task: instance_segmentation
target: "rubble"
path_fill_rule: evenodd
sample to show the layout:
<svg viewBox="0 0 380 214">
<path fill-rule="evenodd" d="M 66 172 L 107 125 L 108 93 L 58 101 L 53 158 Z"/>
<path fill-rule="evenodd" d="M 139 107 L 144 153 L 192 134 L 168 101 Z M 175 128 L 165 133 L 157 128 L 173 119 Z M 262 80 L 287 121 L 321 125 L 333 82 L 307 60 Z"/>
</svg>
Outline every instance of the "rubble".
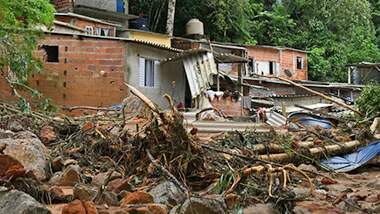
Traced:
<svg viewBox="0 0 380 214">
<path fill-rule="evenodd" d="M 100 112 L 94 115 L 78 117 L 59 117 L 37 113 L 9 115 L 9 109 L 17 108 L 9 105 L 5 110 L 0 107 L 0 116 L 6 114 L 5 120 L 0 122 L 0 146 L 0 159 L 3 164 L 0 168 L 1 185 L 17 189 L 31 195 L 35 200 L 45 204 L 53 204 L 62 203 L 60 213 L 211 213 L 314 213 L 321 205 L 326 212 L 341 213 L 348 211 L 372 211 L 380 200 L 376 172 L 368 172 L 369 175 L 360 176 L 330 173 L 321 163 L 328 156 L 339 154 L 343 155 L 358 151 L 357 148 L 371 144 L 375 139 L 373 133 L 368 128 L 372 120 L 363 125 L 345 118 L 346 122 L 340 122 L 326 129 L 316 126 L 293 126 L 294 130 L 284 129 L 272 130 L 268 132 L 259 132 L 252 130 L 229 132 L 206 141 L 199 139 L 197 131 L 190 131 L 185 128 L 183 114 L 177 110 L 169 96 L 165 97 L 172 108 L 168 111 L 163 111 L 142 94 L 132 88 L 132 91 L 146 107 L 145 114 L 149 119 L 140 119 L 139 128 L 134 132 L 128 129 L 128 120 L 134 120 L 125 112 Z M 46 143 L 47 147 L 41 142 L 37 135 Z M 28 124 L 28 129 L 21 125 Z"/>
</svg>

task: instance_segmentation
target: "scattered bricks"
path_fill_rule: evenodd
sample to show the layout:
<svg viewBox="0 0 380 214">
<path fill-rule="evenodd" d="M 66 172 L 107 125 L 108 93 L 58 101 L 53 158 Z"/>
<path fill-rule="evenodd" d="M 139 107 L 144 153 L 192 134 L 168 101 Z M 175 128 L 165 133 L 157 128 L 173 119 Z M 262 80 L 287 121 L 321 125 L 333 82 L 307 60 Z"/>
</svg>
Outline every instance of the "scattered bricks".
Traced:
<svg viewBox="0 0 380 214">
<path fill-rule="evenodd" d="M 57 139 L 56 132 L 55 134 L 54 128 L 48 125 L 45 125 L 41 130 L 39 136 L 42 142 L 46 145 L 47 145 L 53 142 Z"/>
<path fill-rule="evenodd" d="M 97 214 L 98 212 L 96 207 L 94 203 L 89 201 L 83 202 L 79 200 L 75 200 L 63 207 L 62 212 L 62 214 Z"/>
<path fill-rule="evenodd" d="M 128 193 L 122 200 L 121 205 L 122 207 L 126 206 L 130 204 L 138 204 L 153 203 L 153 197 L 149 194 L 145 192 L 140 191 L 136 192 Z"/>
<path fill-rule="evenodd" d="M 127 179 L 117 178 L 117 179 L 110 181 L 107 186 L 107 190 L 109 191 L 113 191 L 117 193 L 118 193 L 124 190 L 126 190 L 131 187 L 130 186 Z"/>
</svg>

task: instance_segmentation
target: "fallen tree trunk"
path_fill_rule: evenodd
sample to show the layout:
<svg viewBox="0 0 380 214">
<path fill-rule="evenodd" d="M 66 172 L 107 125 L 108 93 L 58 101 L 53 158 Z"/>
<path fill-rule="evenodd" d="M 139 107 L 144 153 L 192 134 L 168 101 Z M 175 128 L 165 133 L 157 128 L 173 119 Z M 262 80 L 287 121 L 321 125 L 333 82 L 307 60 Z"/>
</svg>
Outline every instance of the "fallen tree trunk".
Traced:
<svg viewBox="0 0 380 214">
<path fill-rule="evenodd" d="M 254 146 L 255 147 L 250 150 L 258 154 L 263 154 L 268 153 L 273 154 L 277 153 L 281 153 L 285 152 L 285 148 L 284 145 L 274 143 L 270 143 L 268 144 L 258 144 Z M 314 142 L 312 141 L 307 141 L 305 142 L 298 142 L 293 144 L 294 147 L 299 148 L 309 148 L 314 146 Z"/>
<path fill-rule="evenodd" d="M 355 141 L 352 141 L 344 143 L 337 145 L 330 145 L 322 147 L 318 147 L 306 149 L 300 154 L 295 152 L 285 153 L 274 154 L 264 155 L 259 155 L 258 158 L 259 160 L 275 162 L 280 163 L 288 163 L 292 162 L 296 159 L 302 158 L 303 157 L 299 157 L 303 155 L 310 158 L 316 159 L 318 160 L 324 156 L 329 156 L 349 153 L 361 146 L 365 146 L 366 144 L 365 142 Z"/>
</svg>

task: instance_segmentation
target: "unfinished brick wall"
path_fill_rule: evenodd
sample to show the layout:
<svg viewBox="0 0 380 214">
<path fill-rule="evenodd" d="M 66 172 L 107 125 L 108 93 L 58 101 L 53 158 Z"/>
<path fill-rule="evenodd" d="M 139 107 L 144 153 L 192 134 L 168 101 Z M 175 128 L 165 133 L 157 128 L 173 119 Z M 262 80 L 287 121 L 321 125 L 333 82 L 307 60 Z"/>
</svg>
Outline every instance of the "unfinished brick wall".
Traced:
<svg viewBox="0 0 380 214">
<path fill-rule="evenodd" d="M 54 5 L 57 12 L 68 12 L 72 11 L 72 8 L 73 0 L 51 0 L 50 2 Z"/>
<path fill-rule="evenodd" d="M 248 55 L 250 58 L 254 58 L 257 61 L 271 61 L 275 62 L 280 63 L 280 60 L 279 51 L 275 49 L 258 47 L 252 46 L 248 47 L 247 48 Z"/>
<path fill-rule="evenodd" d="M 51 99 L 58 105 L 73 106 L 86 106 L 107 107 L 121 102 L 127 96 L 127 90 L 123 83 L 126 69 L 125 53 L 126 53 L 124 42 L 116 40 L 101 39 L 84 37 L 78 38 L 72 36 L 62 35 L 50 35 L 40 42 L 41 45 L 46 45 L 59 46 L 59 62 L 55 63 L 44 62 L 44 71 L 34 75 L 30 78 L 29 83 L 31 87 L 35 88 Z M 9 93 L 9 89 L 2 81 L 0 84 L 0 99 L 13 99 Z M 42 59 L 44 54 L 44 50 L 40 50 L 35 53 Z"/>
<path fill-rule="evenodd" d="M 242 113 L 241 102 L 239 101 L 235 102 L 232 98 L 233 97 L 223 97 L 219 99 L 215 98 L 211 103 L 213 107 L 217 109 L 222 111 L 226 116 L 237 117 L 243 116 Z"/>
<path fill-rule="evenodd" d="M 307 73 L 308 69 L 307 58 L 307 54 L 304 52 L 291 49 L 285 49 L 281 50 L 274 48 L 269 47 L 253 46 L 247 46 L 248 57 L 253 58 L 257 61 L 262 61 L 269 62 L 271 61 L 280 64 L 280 76 L 295 80 L 308 80 L 308 75 Z M 297 57 L 302 57 L 304 62 L 303 69 L 297 69 L 297 60 L 296 62 Z M 293 76 L 289 77 L 285 74 L 285 70 L 290 70 Z"/>
<path fill-rule="evenodd" d="M 95 29 L 98 28 L 105 28 L 110 29 L 110 35 L 108 36 L 116 36 L 116 27 L 115 27 L 111 25 L 104 24 L 93 21 L 83 19 L 74 17 L 66 16 L 55 16 L 55 19 L 59 21 L 71 24 L 82 29 L 84 29 L 88 26 L 92 26 L 95 34 Z"/>
<path fill-rule="evenodd" d="M 288 78 L 285 73 L 285 69 L 288 69 L 292 71 L 293 75 L 290 79 L 299 80 L 306 80 L 308 79 L 307 72 L 307 54 L 303 52 L 299 52 L 291 50 L 283 50 L 282 52 L 281 67 L 281 71 L 280 76 Z M 304 64 L 302 69 L 297 69 L 297 63 L 296 61 L 297 57 L 302 57 L 303 59 Z"/>
</svg>

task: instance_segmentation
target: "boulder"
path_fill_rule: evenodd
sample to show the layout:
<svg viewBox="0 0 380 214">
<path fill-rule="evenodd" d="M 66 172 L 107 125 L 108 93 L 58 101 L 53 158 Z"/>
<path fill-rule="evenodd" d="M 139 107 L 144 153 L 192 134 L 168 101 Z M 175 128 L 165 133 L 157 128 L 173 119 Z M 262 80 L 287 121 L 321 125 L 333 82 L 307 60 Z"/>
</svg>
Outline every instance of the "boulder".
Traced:
<svg viewBox="0 0 380 214">
<path fill-rule="evenodd" d="M 79 183 L 81 178 L 80 179 L 81 170 L 79 166 L 77 165 L 68 165 L 70 166 L 66 167 L 64 171 L 55 173 L 53 177 L 50 179 L 49 183 L 60 186 L 73 186 L 77 183 Z"/>
<path fill-rule="evenodd" d="M 38 179 L 43 180 L 47 178 L 48 167 L 50 158 L 49 151 L 39 139 L 36 135 L 28 131 L 24 131 L 16 133 L 10 132 L 5 132 L 2 130 L 0 130 L 0 146 L 7 145 L 3 153 L 12 157 L 21 163 L 27 171 L 32 171 Z"/>
<path fill-rule="evenodd" d="M 41 204 L 32 197 L 29 195 L 23 192 L 16 190 L 12 190 L 10 191 L 6 191 L 0 192 L 0 213 L 13 214 L 24 214 L 22 213 L 29 214 L 51 214 L 51 213 L 45 206 Z"/>
<path fill-rule="evenodd" d="M 156 186 L 148 192 L 151 196 L 152 194 L 155 203 L 159 203 L 167 205 L 171 205 L 173 206 L 177 204 L 182 203 L 186 198 L 186 194 L 181 190 L 173 183 L 169 181 L 165 181 Z"/>
<path fill-rule="evenodd" d="M 191 198 L 186 200 L 182 206 L 181 206 L 177 212 L 181 214 L 197 214 L 201 213 L 216 214 L 220 214 L 227 213 L 227 208 L 222 198 L 197 198 L 193 197 Z"/>
</svg>

